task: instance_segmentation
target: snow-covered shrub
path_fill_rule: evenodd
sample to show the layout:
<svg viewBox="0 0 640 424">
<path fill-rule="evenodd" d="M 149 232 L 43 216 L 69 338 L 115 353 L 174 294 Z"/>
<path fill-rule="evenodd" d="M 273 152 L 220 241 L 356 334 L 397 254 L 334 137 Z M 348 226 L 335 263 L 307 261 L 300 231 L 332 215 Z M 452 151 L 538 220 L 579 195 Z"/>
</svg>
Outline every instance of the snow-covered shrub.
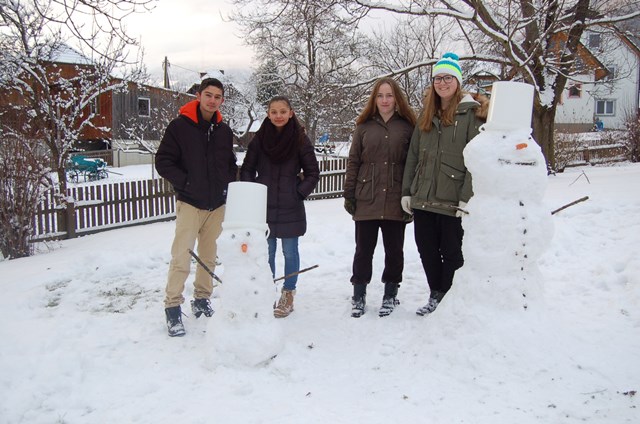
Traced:
<svg viewBox="0 0 640 424">
<path fill-rule="evenodd" d="M 38 204 L 45 190 L 50 187 L 49 174 L 52 170 L 45 164 L 49 162 L 32 148 L 33 144 L 15 136 L 9 136 L 0 132 L 0 251 L 5 258 L 11 259 L 28 256 L 32 253 L 32 246 L 29 242 L 29 238 L 32 233 L 33 219 Z"/>
<path fill-rule="evenodd" d="M 628 132 L 627 137 L 625 141 L 627 152 L 628 159 L 632 162 L 640 162 L 640 112 L 634 116 L 630 115 L 627 119 L 626 125 Z"/>
<path fill-rule="evenodd" d="M 564 133 L 555 131 L 555 163 L 556 167 L 555 171 L 559 172 L 563 172 L 566 167 L 572 164 L 580 163 L 584 161 L 582 151 L 585 147 L 584 143 L 579 134 L 571 133 Z"/>
</svg>

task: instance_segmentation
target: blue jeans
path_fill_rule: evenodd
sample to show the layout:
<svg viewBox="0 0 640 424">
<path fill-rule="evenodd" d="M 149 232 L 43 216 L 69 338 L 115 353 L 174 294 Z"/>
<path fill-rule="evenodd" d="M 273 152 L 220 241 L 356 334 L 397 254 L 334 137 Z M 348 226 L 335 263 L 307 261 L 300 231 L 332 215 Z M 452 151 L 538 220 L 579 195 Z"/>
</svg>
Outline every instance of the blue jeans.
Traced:
<svg viewBox="0 0 640 424">
<path fill-rule="evenodd" d="M 284 275 L 287 275 L 300 271 L 300 263 L 298 245 L 298 237 L 292 238 L 281 238 L 282 250 L 284 257 Z M 275 279 L 276 268 L 275 265 L 275 257 L 277 245 L 277 238 L 270 238 L 267 239 L 268 243 L 269 263 L 272 273 Z M 298 277 L 297 273 L 296 275 L 289 277 L 284 280 L 283 289 L 288 290 L 295 290 Z"/>
</svg>

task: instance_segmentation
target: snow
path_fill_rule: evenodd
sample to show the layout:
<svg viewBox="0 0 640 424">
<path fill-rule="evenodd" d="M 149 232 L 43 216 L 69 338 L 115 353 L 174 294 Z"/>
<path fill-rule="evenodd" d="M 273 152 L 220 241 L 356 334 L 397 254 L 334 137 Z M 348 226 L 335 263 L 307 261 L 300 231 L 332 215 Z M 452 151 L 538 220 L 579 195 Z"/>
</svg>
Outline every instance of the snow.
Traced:
<svg viewBox="0 0 640 424">
<path fill-rule="evenodd" d="M 374 279 L 369 288 L 367 313 L 359 319 L 350 318 L 350 273 L 354 248 L 353 223 L 338 199 L 307 202 L 308 232 L 300 241 L 301 267 L 320 266 L 300 276 L 293 314 L 280 321 L 285 343 L 275 359 L 257 368 L 233 363 L 207 368 L 207 356 L 213 352 L 206 331 L 210 319 L 192 317 L 185 303 L 185 338 L 167 337 L 162 304 L 174 227 L 173 221 L 115 230 L 39 246 L 39 253 L 29 258 L 0 262 L 4 297 L 0 301 L 0 420 L 4 423 L 152 423 L 191 422 L 252 423 L 393 423 L 397 422 L 460 423 L 638 423 L 638 390 L 640 386 L 640 285 L 640 163 L 615 166 L 572 168 L 549 178 L 543 203 L 549 212 L 586 194 L 590 199 L 553 215 L 554 236 L 538 262 L 544 285 L 540 307 L 531 310 L 495 308 L 472 285 L 465 293 L 465 303 L 476 301 L 471 314 L 459 317 L 451 312 L 456 299 L 446 299 L 432 316 L 418 317 L 415 312 L 429 294 L 413 239 L 413 225 L 407 228 L 404 279 L 399 292 L 400 304 L 388 318 L 377 317 L 384 287 Z M 379 278 L 384 255 L 379 244 L 374 261 L 374 276 Z M 193 291 L 190 278 L 184 296 L 190 300 Z M 215 270 L 225 279 L 223 265 Z M 235 337 L 248 339 L 240 329 Z"/>
</svg>

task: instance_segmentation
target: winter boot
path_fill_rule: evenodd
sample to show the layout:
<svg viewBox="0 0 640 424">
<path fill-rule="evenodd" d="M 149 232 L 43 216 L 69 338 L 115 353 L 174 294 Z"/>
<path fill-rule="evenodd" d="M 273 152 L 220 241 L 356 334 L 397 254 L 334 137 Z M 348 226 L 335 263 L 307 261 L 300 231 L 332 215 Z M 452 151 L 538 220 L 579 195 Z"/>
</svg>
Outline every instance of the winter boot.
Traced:
<svg viewBox="0 0 640 424">
<path fill-rule="evenodd" d="M 202 298 L 200 299 L 195 299 L 191 301 L 191 306 L 192 312 L 198 319 L 203 313 L 207 317 L 211 317 L 214 312 L 211 306 L 210 300 L 207 298 Z"/>
<path fill-rule="evenodd" d="M 172 337 L 181 336 L 185 335 L 185 330 L 182 321 L 181 317 L 182 313 L 180 305 L 175 307 L 165 308 L 166 319 L 168 330 L 168 335 Z"/>
<path fill-rule="evenodd" d="M 351 316 L 355 318 L 359 318 L 365 313 L 366 299 L 366 284 L 354 284 L 354 293 L 352 299 L 352 311 Z"/>
<path fill-rule="evenodd" d="M 276 305 L 274 309 L 274 317 L 279 318 L 283 318 L 288 316 L 294 310 L 293 305 L 295 290 L 290 290 L 282 289 L 281 296 Z"/>
<path fill-rule="evenodd" d="M 416 312 L 416 314 L 422 316 L 427 315 L 435 311 L 445 294 L 446 293 L 435 291 L 430 294 L 430 297 L 427 304 L 419 308 Z"/>
<path fill-rule="evenodd" d="M 385 283 L 385 290 L 383 298 L 382 305 L 379 311 L 379 316 L 383 317 L 387 316 L 392 313 L 395 307 L 400 303 L 396 298 L 399 285 L 398 283 Z"/>
</svg>

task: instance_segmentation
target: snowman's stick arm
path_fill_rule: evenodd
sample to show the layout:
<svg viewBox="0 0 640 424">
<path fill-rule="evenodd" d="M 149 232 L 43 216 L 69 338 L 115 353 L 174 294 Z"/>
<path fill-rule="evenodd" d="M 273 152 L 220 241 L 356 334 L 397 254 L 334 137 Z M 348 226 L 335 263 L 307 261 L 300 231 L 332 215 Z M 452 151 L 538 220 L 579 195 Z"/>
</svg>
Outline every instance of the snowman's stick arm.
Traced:
<svg viewBox="0 0 640 424">
<path fill-rule="evenodd" d="M 222 284 L 222 280 L 216 275 L 210 269 L 195 253 L 192 249 L 188 249 L 188 251 L 191 255 L 203 268 L 208 273 L 217 281 L 221 284 Z"/>
<path fill-rule="evenodd" d="M 578 203 L 588 200 L 590 198 L 587 196 L 585 196 L 581 198 L 565 205 L 551 212 L 552 215 Z"/>
<path fill-rule="evenodd" d="M 320 265 L 317 265 L 317 264 L 312 266 L 284 276 L 273 280 L 275 282 L 274 283 L 280 280 L 281 280 L 300 274 L 316 268 Z"/>
<path fill-rule="evenodd" d="M 436 202 L 424 202 L 427 204 L 436 207 L 452 209 L 458 211 L 460 211 L 465 214 L 469 214 L 470 213 L 466 210 L 455 205 L 448 204 Z"/>
</svg>

